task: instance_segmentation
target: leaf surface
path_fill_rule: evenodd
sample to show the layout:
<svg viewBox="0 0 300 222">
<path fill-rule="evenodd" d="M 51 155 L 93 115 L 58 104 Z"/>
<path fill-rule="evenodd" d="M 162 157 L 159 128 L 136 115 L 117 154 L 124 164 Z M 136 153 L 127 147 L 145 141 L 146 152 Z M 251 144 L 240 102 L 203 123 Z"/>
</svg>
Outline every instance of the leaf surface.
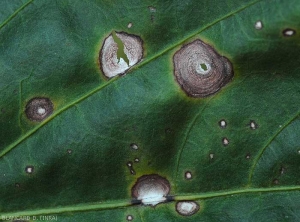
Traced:
<svg viewBox="0 0 300 222">
<path fill-rule="evenodd" d="M 300 96 L 299 39 L 300 3 L 296 0 L 249 1 L 245 0 L 219 1 L 63 1 L 37 1 L 1 1 L 0 30 L 1 54 L 0 111 L 0 210 L 2 218 L 13 216 L 38 216 L 56 215 L 59 221 L 125 221 L 129 214 L 138 221 L 299 221 L 300 191 L 299 102 Z M 219 54 L 227 57 L 232 62 L 234 73 L 233 80 L 214 95 L 204 98 L 188 97 L 174 78 L 173 56 L 184 44 L 200 39 L 214 48 Z M 101 73 L 98 60 L 100 50 L 104 40 L 113 31 L 122 31 L 139 36 L 143 39 L 144 58 L 125 75 L 108 80 Z M 131 188 L 139 177 L 148 174 L 158 174 L 166 178 L 171 184 L 170 196 L 175 200 L 152 207 L 132 204 Z M 48 97 L 53 101 L 54 113 L 42 122 L 33 122 L 26 117 L 25 108 L 28 101 L 35 97 Z M 200 206 L 200 210 L 192 216 L 182 216 L 175 211 L 176 200 L 195 200 Z M 296 34 L 292 36 L 284 36 L 282 31 L 288 28 L 295 30 Z M 129 161 L 133 162 L 133 168 L 136 174 L 132 175 L 127 165 Z M 254 26 L 257 21 L 261 21 L 264 27 L 258 31 Z M 189 180 L 185 179 L 186 172 L 190 172 L 193 177 Z M 222 120 L 226 121 L 226 128 L 219 127 Z M 27 167 L 32 167 L 33 173 L 26 173 Z M 230 143 L 225 146 L 222 142 L 226 138 Z M 251 123 L 255 123 L 255 129 L 251 129 Z M 137 149 L 132 149 L 132 144 L 137 145 Z M 126 27 L 131 22 L 133 27 Z"/>
</svg>

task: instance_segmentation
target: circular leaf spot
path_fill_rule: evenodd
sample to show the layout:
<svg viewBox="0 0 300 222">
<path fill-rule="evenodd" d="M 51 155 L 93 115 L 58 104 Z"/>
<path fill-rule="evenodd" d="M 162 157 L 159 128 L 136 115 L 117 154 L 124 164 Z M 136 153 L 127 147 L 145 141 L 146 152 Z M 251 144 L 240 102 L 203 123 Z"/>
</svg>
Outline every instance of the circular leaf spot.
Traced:
<svg viewBox="0 0 300 222">
<path fill-rule="evenodd" d="M 168 180 L 156 174 L 153 174 L 149 175 L 144 175 L 140 177 L 132 188 L 132 197 L 138 200 L 141 200 L 144 205 L 150 205 L 154 206 L 162 202 L 166 201 L 166 197 L 168 194 L 170 190 L 170 184 Z"/>
<path fill-rule="evenodd" d="M 127 221 L 132 221 L 133 220 L 133 216 L 131 215 L 129 215 L 126 217 Z"/>
<path fill-rule="evenodd" d="M 128 58 L 118 58 L 118 47 L 118 43 L 114 39 L 113 35 L 111 34 L 105 39 L 101 49 L 99 58 L 100 62 L 101 69 L 103 73 L 106 77 L 111 78 L 115 76 L 120 74 L 124 74 L 129 68 L 138 63 L 142 59 L 143 55 L 143 43 L 142 39 L 138 36 L 130 34 L 123 32 L 116 32 L 116 37 L 121 41 L 123 45 L 123 49 L 119 49 L 119 50 L 123 50 L 123 54 Z M 129 61 L 124 61 L 127 60 Z"/>
<path fill-rule="evenodd" d="M 208 96 L 217 92 L 231 80 L 233 76 L 233 72 L 232 65 L 229 60 L 225 57 L 221 56 L 210 46 L 198 39 L 189 44 L 185 45 L 179 50 L 175 54 L 173 58 L 174 68 L 174 74 L 178 83 L 181 87 L 189 96 L 196 97 L 204 97 Z"/>
<path fill-rule="evenodd" d="M 53 113 L 53 105 L 50 99 L 48 98 L 38 97 L 32 99 L 27 103 L 25 111 L 27 118 L 33 121 L 39 122 L 43 120 Z"/>
<path fill-rule="evenodd" d="M 176 211 L 181 215 L 186 216 L 190 216 L 194 214 L 199 211 L 200 207 L 196 202 L 192 201 L 179 201 L 181 202 L 177 202 L 176 207 Z"/>
</svg>

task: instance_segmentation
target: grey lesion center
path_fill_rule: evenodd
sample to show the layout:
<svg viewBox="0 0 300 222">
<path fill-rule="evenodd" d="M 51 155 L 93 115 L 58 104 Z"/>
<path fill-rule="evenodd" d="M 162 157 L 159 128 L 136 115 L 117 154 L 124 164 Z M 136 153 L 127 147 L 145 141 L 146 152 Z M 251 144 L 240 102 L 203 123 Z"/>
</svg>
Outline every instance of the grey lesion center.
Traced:
<svg viewBox="0 0 300 222">
<path fill-rule="evenodd" d="M 205 75 L 209 73 L 211 66 L 210 68 L 210 64 L 203 62 L 199 62 L 201 63 L 198 63 L 196 67 L 196 71 L 198 74 Z"/>
</svg>

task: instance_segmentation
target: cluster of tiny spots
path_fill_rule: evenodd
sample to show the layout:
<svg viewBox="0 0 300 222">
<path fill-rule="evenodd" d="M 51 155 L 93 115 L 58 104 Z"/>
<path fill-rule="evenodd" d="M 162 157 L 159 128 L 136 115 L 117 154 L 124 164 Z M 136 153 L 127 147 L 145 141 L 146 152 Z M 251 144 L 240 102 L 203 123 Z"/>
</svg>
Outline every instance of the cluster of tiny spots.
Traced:
<svg viewBox="0 0 300 222">
<path fill-rule="evenodd" d="M 282 34 L 286 37 L 290 37 L 295 35 L 296 33 L 297 32 L 293 29 L 289 28 L 285 29 L 282 31 Z M 254 27 L 256 28 L 254 29 L 261 30 L 263 28 L 263 24 L 262 21 L 258 20 L 257 22 L 256 20 Z"/>
<path fill-rule="evenodd" d="M 224 129 L 225 128 L 227 127 L 227 123 L 226 120 L 223 119 L 219 121 L 219 126 Z M 229 145 L 229 139 L 225 137 L 223 138 L 222 139 L 222 144 L 225 146 Z"/>
<path fill-rule="evenodd" d="M 133 168 L 133 164 L 130 160 L 127 164 L 127 166 L 131 174 L 134 175 L 136 174 Z"/>
<path fill-rule="evenodd" d="M 131 174 L 134 175 L 136 174 L 135 170 L 133 168 L 133 163 L 134 162 L 130 161 L 128 163 L 127 161 L 127 166 Z M 137 144 L 133 143 L 131 145 L 130 143 L 130 148 L 137 151 L 139 148 Z M 135 163 L 139 163 L 140 161 L 140 160 L 137 156 L 135 159 L 134 157 L 134 161 Z"/>
<path fill-rule="evenodd" d="M 249 127 L 251 130 L 255 130 L 259 127 L 257 123 L 253 120 L 250 120 Z M 224 129 L 225 128 L 227 127 L 227 123 L 226 120 L 223 119 L 219 121 L 219 126 Z M 222 143 L 224 146 L 228 146 L 230 142 L 228 138 L 227 137 L 223 137 L 222 139 Z M 246 159 L 250 159 L 251 157 L 251 156 L 248 152 L 245 157 Z M 213 159 L 214 158 L 214 154 L 212 153 L 210 154 L 209 155 L 210 159 Z"/>
</svg>

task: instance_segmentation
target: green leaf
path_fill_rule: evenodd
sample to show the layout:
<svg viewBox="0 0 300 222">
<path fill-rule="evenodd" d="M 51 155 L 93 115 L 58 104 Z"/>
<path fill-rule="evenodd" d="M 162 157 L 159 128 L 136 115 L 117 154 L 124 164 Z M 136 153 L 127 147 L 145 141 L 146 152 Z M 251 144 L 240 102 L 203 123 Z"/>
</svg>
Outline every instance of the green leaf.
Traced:
<svg viewBox="0 0 300 222">
<path fill-rule="evenodd" d="M 300 5 L 298 0 L 241 0 L 219 1 L 198 0 L 180 1 L 116 1 L 93 0 L 75 1 L 2 0 L 0 4 L 0 61 L 1 69 L 0 93 L 0 220 L 11 221 L 21 216 L 27 221 L 56 219 L 60 221 L 147 221 L 298 221 L 300 217 L 300 136 L 299 102 L 300 96 L 300 37 Z M 232 64 L 234 76 L 232 80 L 212 95 L 202 98 L 189 97 L 175 80 L 173 55 L 185 45 L 198 39 L 211 46 L 219 55 L 227 58 Z M 105 40 L 110 34 L 121 32 L 137 36 L 143 40 L 144 56 L 142 61 L 130 68 L 127 74 L 108 79 L 103 74 L 99 66 L 99 54 Z M 153 207 L 142 205 L 133 195 L 132 189 L 140 177 L 151 174 L 156 174 L 168 180 L 171 189 L 166 201 Z M 34 98 L 49 98 L 53 105 L 53 112 L 39 122 L 28 117 L 28 103 Z M 194 201 L 201 208 L 192 215 L 186 217 L 177 212 L 178 201 Z M 122 52 L 118 52 L 119 58 L 129 59 Z M 290 29 L 296 31 L 291 33 L 284 31 Z"/>
</svg>

